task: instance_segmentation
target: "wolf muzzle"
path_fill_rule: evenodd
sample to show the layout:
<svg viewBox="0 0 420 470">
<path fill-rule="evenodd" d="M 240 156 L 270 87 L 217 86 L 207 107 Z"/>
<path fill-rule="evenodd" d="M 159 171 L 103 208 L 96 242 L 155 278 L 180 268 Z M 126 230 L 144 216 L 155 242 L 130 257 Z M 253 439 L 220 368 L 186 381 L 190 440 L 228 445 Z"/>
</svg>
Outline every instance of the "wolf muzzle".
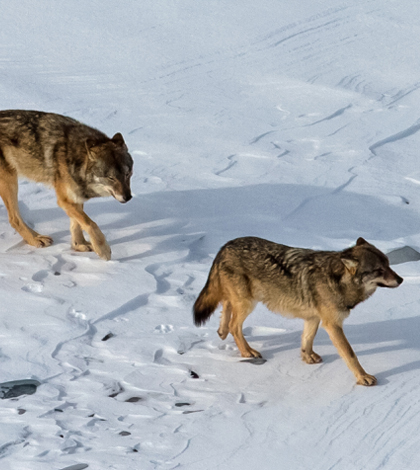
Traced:
<svg viewBox="0 0 420 470">
<path fill-rule="evenodd" d="M 121 203 L 125 203 L 131 200 L 132 198 L 132 194 L 130 193 L 126 194 L 125 193 L 122 197 L 122 200 L 120 200 Z"/>
<path fill-rule="evenodd" d="M 388 267 L 385 274 L 383 280 L 385 281 L 383 282 L 378 283 L 378 287 L 396 288 L 397 287 L 403 282 L 403 278 L 398 275 L 395 271 Z"/>
<path fill-rule="evenodd" d="M 124 204 L 131 200 L 132 199 L 132 195 L 130 191 L 125 192 L 122 194 L 117 194 L 113 191 L 110 191 L 111 195 L 119 202 Z"/>
</svg>

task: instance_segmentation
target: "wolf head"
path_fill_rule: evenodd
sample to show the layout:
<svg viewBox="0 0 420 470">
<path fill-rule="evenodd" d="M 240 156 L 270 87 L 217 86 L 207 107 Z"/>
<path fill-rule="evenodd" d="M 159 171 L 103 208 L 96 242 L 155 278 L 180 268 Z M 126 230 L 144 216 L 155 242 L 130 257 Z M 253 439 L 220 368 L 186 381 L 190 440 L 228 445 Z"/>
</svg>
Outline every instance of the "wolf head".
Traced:
<svg viewBox="0 0 420 470">
<path fill-rule="evenodd" d="M 375 291 L 377 287 L 381 287 L 394 288 L 399 286 L 404 280 L 390 268 L 387 256 L 371 244 L 362 238 L 358 238 L 355 246 L 342 252 L 341 256 L 341 260 L 345 267 L 352 277 L 360 283 L 364 288 L 367 294 L 370 295 Z"/>
<path fill-rule="evenodd" d="M 133 161 L 121 134 L 117 133 L 113 138 L 106 141 L 99 141 L 90 138 L 86 140 L 87 159 L 86 172 L 86 177 L 89 182 L 88 188 L 90 192 L 99 197 L 113 196 L 117 200 L 122 203 L 128 202 L 132 197 L 130 186 L 130 179 L 132 175 L 133 165 Z"/>
</svg>

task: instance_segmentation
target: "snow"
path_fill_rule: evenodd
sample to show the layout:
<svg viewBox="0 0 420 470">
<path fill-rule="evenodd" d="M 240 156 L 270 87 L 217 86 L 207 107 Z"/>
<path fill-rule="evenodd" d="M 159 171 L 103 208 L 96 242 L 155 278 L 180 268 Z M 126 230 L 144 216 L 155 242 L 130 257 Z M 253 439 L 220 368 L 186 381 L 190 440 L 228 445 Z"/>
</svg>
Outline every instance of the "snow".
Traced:
<svg viewBox="0 0 420 470">
<path fill-rule="evenodd" d="M 123 133 L 135 162 L 132 184 L 135 197 L 126 206 L 108 198 L 88 202 L 85 209 L 104 231 L 114 253 L 108 263 L 93 254 L 71 252 L 68 217 L 57 206 L 53 191 L 31 182 L 21 182 L 19 199 L 23 217 L 40 232 L 53 236 L 55 244 L 42 250 L 25 245 L 9 225 L 4 205 L 0 203 L 1 383 L 28 380 L 40 382 L 35 393 L 0 400 L 0 465 L 2 470 L 123 469 L 315 469 L 419 469 L 419 363 L 420 241 L 420 170 L 417 162 L 420 122 L 419 3 L 413 0 L 319 1 L 280 2 L 275 0 L 141 1 L 64 2 L 23 0 L 2 5 L 0 20 L 0 79 L 1 108 L 37 109 L 69 115 L 110 135 Z M 359 387 L 323 330 L 318 333 L 314 346 L 324 363 L 310 366 L 300 360 L 299 347 L 302 322 L 274 315 L 260 305 L 245 323 L 248 340 L 268 360 L 260 364 L 242 360 L 231 336 L 222 342 L 217 335 L 218 313 L 202 329 L 193 326 L 191 308 L 206 279 L 214 255 L 223 243 L 237 236 L 257 235 L 283 244 L 340 251 L 362 236 L 393 257 L 395 269 L 406 281 L 396 290 L 379 289 L 373 297 L 355 309 L 345 324 L 345 332 L 365 369 L 379 379 L 376 388 Z"/>
</svg>

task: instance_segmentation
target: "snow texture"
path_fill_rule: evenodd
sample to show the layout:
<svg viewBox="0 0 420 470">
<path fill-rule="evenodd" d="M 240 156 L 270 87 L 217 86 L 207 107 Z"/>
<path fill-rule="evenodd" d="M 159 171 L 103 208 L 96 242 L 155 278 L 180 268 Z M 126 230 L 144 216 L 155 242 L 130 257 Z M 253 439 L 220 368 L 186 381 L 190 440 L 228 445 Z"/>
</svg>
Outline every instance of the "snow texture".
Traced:
<svg viewBox="0 0 420 470">
<path fill-rule="evenodd" d="M 0 466 L 2 470 L 102 470 L 106 469 L 181 470 L 279 470 L 419 469 L 420 415 L 419 305 L 420 301 L 420 168 L 418 162 L 420 121 L 419 2 L 414 0 L 325 1 L 169 0 L 85 1 L 24 0 L 2 4 L 0 19 L 0 107 L 50 111 L 74 117 L 109 134 L 123 133 L 135 162 L 132 184 L 135 197 L 125 206 L 112 199 L 90 200 L 85 209 L 102 228 L 113 250 L 112 262 L 103 262 L 93 253 L 71 252 L 68 218 L 56 204 L 52 190 L 22 180 L 19 198 L 23 216 L 37 231 L 53 236 L 53 246 L 39 250 L 24 244 L 10 226 L 4 204 L 0 204 L 0 288 L 2 303 L 0 330 Z M 379 289 L 372 298 L 354 309 L 344 329 L 366 371 L 378 377 L 378 387 L 359 387 L 323 330 L 318 333 L 314 346 L 325 362 L 309 366 L 300 360 L 299 345 L 302 322 L 275 315 L 260 305 L 245 323 L 249 343 L 262 353 L 267 362 L 242 361 L 231 336 L 222 342 L 217 335 L 218 313 L 202 329 L 193 326 L 191 308 L 206 279 L 214 254 L 227 240 L 244 235 L 258 236 L 289 245 L 340 251 L 361 236 L 393 256 L 396 270 L 406 281 L 396 290 Z"/>
</svg>

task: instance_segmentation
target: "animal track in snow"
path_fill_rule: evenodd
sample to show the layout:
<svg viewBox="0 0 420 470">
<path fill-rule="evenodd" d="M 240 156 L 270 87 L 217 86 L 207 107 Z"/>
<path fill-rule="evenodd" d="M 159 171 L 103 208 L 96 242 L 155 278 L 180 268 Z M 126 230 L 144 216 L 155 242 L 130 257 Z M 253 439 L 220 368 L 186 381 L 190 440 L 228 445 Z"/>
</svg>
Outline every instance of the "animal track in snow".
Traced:
<svg viewBox="0 0 420 470">
<path fill-rule="evenodd" d="M 166 334 L 171 332 L 175 329 L 174 328 L 172 325 L 160 325 L 156 326 L 154 331 L 157 333 L 161 333 Z"/>
<path fill-rule="evenodd" d="M 145 271 L 154 276 L 154 277 L 156 281 L 156 294 L 163 294 L 167 292 L 170 288 L 170 283 L 165 279 L 171 274 L 170 270 L 169 272 L 162 272 L 161 274 L 157 274 L 157 271 L 161 268 L 161 264 L 153 264 L 153 265 L 146 266 Z"/>
<path fill-rule="evenodd" d="M 26 292 L 35 293 L 40 293 L 44 290 L 44 286 L 40 283 L 29 283 L 22 287 L 22 290 Z"/>
<path fill-rule="evenodd" d="M 42 270 L 40 271 L 39 271 L 32 276 L 32 280 L 35 282 L 41 282 L 49 275 L 50 271 L 48 270 Z"/>
</svg>

